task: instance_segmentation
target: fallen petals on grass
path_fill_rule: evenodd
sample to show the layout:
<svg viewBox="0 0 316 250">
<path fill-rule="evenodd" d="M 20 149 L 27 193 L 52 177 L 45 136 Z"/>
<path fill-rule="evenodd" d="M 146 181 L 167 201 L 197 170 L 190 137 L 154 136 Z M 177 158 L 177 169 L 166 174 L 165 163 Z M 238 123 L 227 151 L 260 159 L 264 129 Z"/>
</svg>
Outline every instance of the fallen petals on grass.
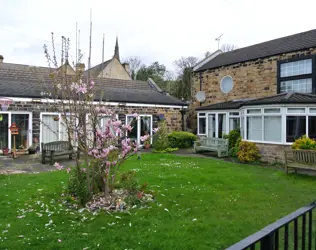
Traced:
<svg viewBox="0 0 316 250">
<path fill-rule="evenodd" d="M 163 209 L 167 212 L 168 212 L 170 211 L 166 208 Z"/>
</svg>

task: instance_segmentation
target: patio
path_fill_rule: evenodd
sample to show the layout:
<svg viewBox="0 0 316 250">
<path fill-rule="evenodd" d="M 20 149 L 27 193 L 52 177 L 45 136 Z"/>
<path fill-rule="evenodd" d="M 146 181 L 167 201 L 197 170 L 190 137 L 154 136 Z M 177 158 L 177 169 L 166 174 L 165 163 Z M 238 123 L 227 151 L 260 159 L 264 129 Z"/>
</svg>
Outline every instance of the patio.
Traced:
<svg viewBox="0 0 316 250">
<path fill-rule="evenodd" d="M 7 157 L 1 156 L 0 157 L 0 174 L 9 174 L 30 173 L 35 173 L 44 172 L 48 171 L 55 170 L 55 167 L 53 165 L 45 164 L 41 164 L 41 155 L 39 154 L 35 154 L 33 155 L 27 155 L 19 156 L 19 157 L 15 159 Z M 75 161 L 67 159 L 67 157 L 62 157 L 58 162 L 66 166 L 71 166 L 75 165 Z"/>
</svg>

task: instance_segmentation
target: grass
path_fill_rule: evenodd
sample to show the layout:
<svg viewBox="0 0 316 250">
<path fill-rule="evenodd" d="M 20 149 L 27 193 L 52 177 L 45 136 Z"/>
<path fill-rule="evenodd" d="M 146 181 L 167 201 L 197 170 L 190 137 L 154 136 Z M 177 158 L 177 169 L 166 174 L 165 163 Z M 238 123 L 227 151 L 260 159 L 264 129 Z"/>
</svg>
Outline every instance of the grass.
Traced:
<svg viewBox="0 0 316 250">
<path fill-rule="evenodd" d="M 225 248 L 289 213 L 315 200 L 316 186 L 314 177 L 295 175 L 285 175 L 282 171 L 256 166 L 243 165 L 210 159 L 191 158 L 172 155 L 144 154 L 139 162 L 134 156 L 123 166 L 122 170 L 135 169 L 141 184 L 148 180 L 149 188 L 157 192 L 156 200 L 151 208 L 130 210 L 131 214 L 101 214 L 97 215 L 68 211 L 63 207 L 59 205 L 57 201 L 67 184 L 68 175 L 64 172 L 51 172 L 47 173 L 0 176 L 0 249 L 83 249 L 89 247 L 88 249 L 221 249 Z"/>
</svg>

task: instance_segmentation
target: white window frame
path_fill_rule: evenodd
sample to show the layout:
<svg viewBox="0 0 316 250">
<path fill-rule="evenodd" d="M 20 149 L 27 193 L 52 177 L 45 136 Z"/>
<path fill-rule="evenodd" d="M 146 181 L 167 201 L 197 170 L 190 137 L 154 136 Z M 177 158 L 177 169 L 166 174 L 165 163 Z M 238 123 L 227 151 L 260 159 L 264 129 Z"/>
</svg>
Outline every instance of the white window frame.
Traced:
<svg viewBox="0 0 316 250">
<path fill-rule="evenodd" d="M 219 132 L 218 134 L 218 130 L 219 124 L 218 123 L 219 119 L 218 118 L 219 114 L 225 114 L 226 116 L 225 120 L 226 124 L 226 128 L 224 132 L 223 130 L 223 133 L 227 134 L 230 132 L 229 121 L 230 118 L 239 118 L 240 121 L 240 111 L 237 109 L 232 109 L 230 110 L 213 110 L 199 111 L 197 115 L 197 135 L 200 136 L 205 136 L 209 137 L 208 130 L 209 123 L 208 120 L 209 120 L 208 117 L 210 115 L 215 115 L 215 138 L 218 138 Z M 201 134 L 199 130 L 199 118 L 204 118 L 206 119 L 206 123 L 205 134 Z M 238 113 L 238 115 L 230 115 L 230 113 Z M 203 114 L 205 115 L 200 115 Z"/>
<path fill-rule="evenodd" d="M 140 140 L 141 132 L 141 119 L 139 118 L 144 117 L 150 117 L 151 122 L 150 127 L 150 140 L 152 144 L 153 127 L 153 115 L 149 114 L 140 114 L 136 117 L 137 123 L 137 144 L 139 145 L 141 144 Z M 128 117 L 132 117 L 135 118 L 133 114 L 126 114 L 125 123 L 127 126 L 128 122 Z"/>
<path fill-rule="evenodd" d="M 286 135 L 287 133 L 286 128 L 286 120 L 287 116 L 302 116 L 306 117 L 306 133 L 308 137 L 309 129 L 308 117 L 316 116 L 316 113 L 310 112 L 310 109 L 315 109 L 316 105 L 305 105 L 301 104 L 299 105 L 274 105 L 250 106 L 245 106 L 240 109 L 240 114 L 244 117 L 243 122 L 243 140 L 252 142 L 257 143 L 271 144 L 280 145 L 292 145 L 293 142 L 286 142 Z M 264 116 L 281 116 L 281 142 L 264 141 Z M 247 118 L 250 116 L 262 116 L 262 141 L 252 140 L 248 140 L 247 135 Z M 288 113 L 288 108 L 305 108 L 305 113 Z M 273 109 L 276 108 L 280 108 L 280 113 L 264 113 L 264 109 Z M 255 109 L 261 109 L 261 113 L 253 114 L 248 114 L 248 110 L 252 110 Z"/>
<path fill-rule="evenodd" d="M 28 147 L 30 147 L 32 145 L 33 141 L 33 116 L 32 112 L 24 111 L 0 111 L 0 114 L 7 114 L 8 116 L 8 131 L 9 129 L 9 128 L 12 124 L 12 117 L 11 119 L 12 114 L 27 114 L 29 115 L 28 134 L 29 141 L 28 142 Z M 8 133 L 8 148 L 12 150 L 13 144 L 11 140 L 11 134 L 9 130 Z"/>
</svg>

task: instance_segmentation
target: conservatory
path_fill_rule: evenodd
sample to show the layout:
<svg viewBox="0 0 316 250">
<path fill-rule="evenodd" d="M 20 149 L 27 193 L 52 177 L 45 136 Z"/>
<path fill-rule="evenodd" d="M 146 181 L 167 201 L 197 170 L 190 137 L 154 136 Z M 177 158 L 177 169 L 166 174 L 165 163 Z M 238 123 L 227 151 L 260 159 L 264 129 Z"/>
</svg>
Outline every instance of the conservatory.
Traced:
<svg viewBox="0 0 316 250">
<path fill-rule="evenodd" d="M 234 129 L 239 128 L 243 139 L 249 141 L 257 143 L 290 145 L 298 138 L 304 135 L 316 139 L 316 95 L 297 93 L 283 93 L 278 95 L 251 100 L 243 100 L 226 102 L 198 108 L 198 135 L 203 136 L 221 138 L 225 134 Z"/>
</svg>

